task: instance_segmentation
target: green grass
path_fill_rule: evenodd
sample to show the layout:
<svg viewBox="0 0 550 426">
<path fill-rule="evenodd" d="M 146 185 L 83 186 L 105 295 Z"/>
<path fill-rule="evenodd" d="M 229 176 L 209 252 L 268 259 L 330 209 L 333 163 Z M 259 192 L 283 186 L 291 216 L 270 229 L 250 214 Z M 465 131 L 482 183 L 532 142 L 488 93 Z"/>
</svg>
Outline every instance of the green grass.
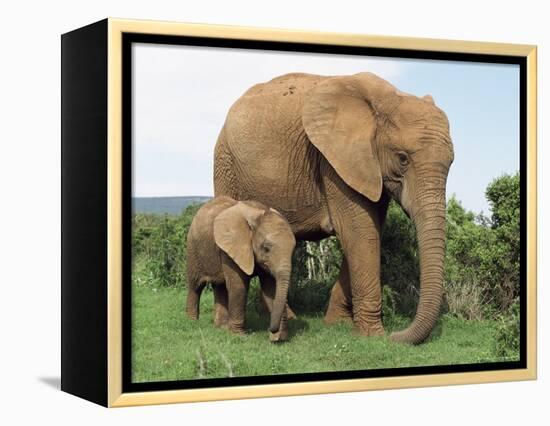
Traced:
<svg viewBox="0 0 550 426">
<path fill-rule="evenodd" d="M 260 316 L 254 308 L 249 308 L 247 314 L 248 335 L 244 336 L 235 336 L 224 330 L 214 328 L 212 322 L 213 295 L 209 289 L 205 289 L 201 302 L 201 313 L 199 321 L 192 321 L 184 314 L 185 290 L 180 288 L 153 288 L 142 273 L 134 271 L 135 278 L 133 286 L 132 377 L 133 382 L 139 382 L 300 373 L 420 366 L 445 365 L 514 360 L 518 357 L 504 359 L 496 355 L 495 321 L 467 321 L 444 315 L 427 342 L 417 347 L 391 342 L 387 337 L 369 338 L 353 335 L 350 324 L 340 324 L 329 327 L 323 324 L 321 315 L 300 315 L 289 322 L 290 340 L 279 345 L 268 341 L 268 318 Z M 402 318 L 396 318 L 385 326 L 387 331 L 403 328 L 409 321 Z"/>
</svg>

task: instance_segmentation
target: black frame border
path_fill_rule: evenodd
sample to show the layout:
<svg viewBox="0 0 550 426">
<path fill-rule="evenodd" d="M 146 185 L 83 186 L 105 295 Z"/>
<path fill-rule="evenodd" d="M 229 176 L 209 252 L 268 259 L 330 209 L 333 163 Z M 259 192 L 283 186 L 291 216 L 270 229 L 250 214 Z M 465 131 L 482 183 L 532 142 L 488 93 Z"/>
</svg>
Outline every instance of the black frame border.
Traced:
<svg viewBox="0 0 550 426">
<path fill-rule="evenodd" d="M 154 391 L 274 384 L 388 377 L 522 369 L 527 369 L 527 146 L 527 57 L 515 56 L 383 48 L 250 40 L 134 33 L 123 33 L 122 38 L 122 237 L 122 389 L 123 393 Z M 132 43 L 176 45 L 313 53 L 338 54 L 406 59 L 426 59 L 448 61 L 519 65 L 520 81 L 519 97 L 520 101 L 520 241 L 521 245 L 520 262 L 520 357 L 519 361 L 379 369 L 241 377 L 133 383 L 131 379 L 132 359 L 131 321 L 132 317 L 131 266 L 132 164 Z"/>
<path fill-rule="evenodd" d="M 107 165 L 108 147 L 108 20 L 106 19 L 64 34 L 60 38 L 61 50 L 61 234 L 61 390 L 105 406 L 108 404 L 108 346 L 107 339 L 108 317 L 108 273 L 107 268 L 108 220 L 107 213 L 108 191 Z"/>
</svg>

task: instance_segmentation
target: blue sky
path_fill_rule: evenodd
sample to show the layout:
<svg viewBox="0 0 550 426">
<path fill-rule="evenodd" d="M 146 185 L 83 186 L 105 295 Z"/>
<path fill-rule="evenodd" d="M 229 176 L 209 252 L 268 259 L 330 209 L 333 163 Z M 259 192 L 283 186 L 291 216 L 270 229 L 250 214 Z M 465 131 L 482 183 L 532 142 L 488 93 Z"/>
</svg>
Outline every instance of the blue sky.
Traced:
<svg viewBox="0 0 550 426">
<path fill-rule="evenodd" d="M 448 196 L 455 194 L 465 207 L 476 212 L 490 212 L 484 194 L 485 188 L 493 179 L 504 173 L 514 173 L 519 167 L 519 66 L 505 65 L 331 55 L 136 44 L 133 48 L 133 154 L 133 196 L 150 196 L 213 195 L 212 174 L 213 148 L 229 107 L 250 86 L 288 72 L 306 72 L 327 75 L 344 75 L 368 70 L 386 79 L 402 91 L 421 96 L 430 94 L 449 119 L 456 158 L 449 174 L 447 190 Z"/>
</svg>

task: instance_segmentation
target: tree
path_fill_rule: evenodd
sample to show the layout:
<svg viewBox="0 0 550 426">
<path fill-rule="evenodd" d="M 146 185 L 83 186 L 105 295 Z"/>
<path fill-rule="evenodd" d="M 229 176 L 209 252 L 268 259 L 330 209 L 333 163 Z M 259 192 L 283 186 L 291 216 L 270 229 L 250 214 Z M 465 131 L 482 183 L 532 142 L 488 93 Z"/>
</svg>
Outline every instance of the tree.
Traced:
<svg viewBox="0 0 550 426">
<path fill-rule="evenodd" d="M 499 282 L 494 285 L 499 287 L 498 300 L 501 309 L 507 309 L 510 305 L 519 295 L 520 263 L 520 177 L 518 173 L 512 175 L 504 175 L 496 179 L 487 187 L 486 196 L 492 208 L 491 224 L 495 237 L 495 255 L 493 259 L 494 271 L 498 272 Z"/>
</svg>

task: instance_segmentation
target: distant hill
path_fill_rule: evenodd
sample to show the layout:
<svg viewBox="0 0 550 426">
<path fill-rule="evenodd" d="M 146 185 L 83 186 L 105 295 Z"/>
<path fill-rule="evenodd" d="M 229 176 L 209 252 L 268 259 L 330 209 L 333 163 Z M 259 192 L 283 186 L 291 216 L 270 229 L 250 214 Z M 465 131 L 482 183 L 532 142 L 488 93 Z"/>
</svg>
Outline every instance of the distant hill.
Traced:
<svg viewBox="0 0 550 426">
<path fill-rule="evenodd" d="M 201 196 L 183 196 L 181 197 L 137 197 L 133 198 L 133 213 L 143 213 L 168 214 L 177 215 L 189 205 L 195 203 L 204 203 L 213 197 Z"/>
</svg>

